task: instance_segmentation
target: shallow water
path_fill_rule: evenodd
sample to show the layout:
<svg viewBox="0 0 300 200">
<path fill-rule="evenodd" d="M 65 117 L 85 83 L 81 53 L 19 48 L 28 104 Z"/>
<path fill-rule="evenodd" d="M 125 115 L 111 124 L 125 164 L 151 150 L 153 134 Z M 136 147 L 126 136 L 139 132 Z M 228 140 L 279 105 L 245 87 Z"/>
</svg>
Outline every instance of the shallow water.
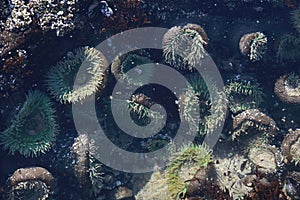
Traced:
<svg viewBox="0 0 300 200">
<path fill-rule="evenodd" d="M 0 54 L 1 58 L 0 67 L 0 199 L 28 199 L 24 191 L 35 199 L 44 195 L 51 199 L 173 199 L 179 196 L 183 199 L 299 199 L 300 183 L 299 159 L 300 137 L 299 125 L 300 81 L 299 75 L 300 45 L 299 31 L 300 21 L 299 3 L 294 0 L 241 0 L 211 1 L 185 0 L 167 1 L 112 0 L 105 2 L 87 0 L 79 2 L 68 0 L 68 4 L 56 3 L 46 7 L 47 2 L 11 0 L 0 2 Z M 21 181 L 12 182 L 10 178 L 18 168 L 43 167 L 51 173 L 52 177 L 46 180 L 41 177 L 31 178 L 36 172 L 28 172 Z M 29 91 L 41 91 L 51 103 L 50 109 L 44 102 L 41 107 L 38 100 L 28 107 Z M 261 32 L 268 41 L 264 43 L 257 38 L 247 38 L 248 43 L 238 46 L 244 34 Z M 21 147 L 32 153 L 39 141 L 44 141 L 45 152 L 40 151 L 36 157 L 20 152 Z M 85 56 L 76 53 L 79 48 L 88 46 L 102 52 L 104 58 L 81 49 Z M 17 185 L 23 182 L 29 184 L 30 180 L 37 189 L 24 188 L 17 192 Z M 203 145 L 212 154 L 208 161 L 203 158 L 205 152 L 198 149 Z M 35 181 L 45 182 L 49 190 L 43 193 Z M 283 37 L 287 34 L 294 36 L 291 42 L 283 44 Z M 250 60 L 250 53 L 262 55 L 259 60 Z M 45 122 L 46 116 L 54 119 L 57 128 L 53 128 L 50 120 Z M 249 55 L 242 55 L 240 48 L 248 48 Z M 44 136 L 30 144 L 31 139 L 40 135 Z M 172 29 L 176 35 L 163 35 Z M 278 84 L 279 79 L 284 83 L 280 91 Z M 16 151 L 11 152 L 13 143 L 17 144 Z M 187 23 L 200 25 L 186 28 Z M 84 60 L 87 68 L 79 68 Z M 185 146 L 191 143 L 195 144 L 190 149 Z M 57 73 L 50 73 L 56 67 Z M 179 43 L 171 47 L 171 42 Z M 57 66 L 59 62 L 68 63 Z M 14 18 L 16 13 L 22 16 Z M 178 169 L 172 169 L 179 163 Z M 55 114 L 48 110 L 55 109 Z M 21 139 L 28 138 L 27 143 Z M 113 13 L 106 13 L 111 9 Z"/>
</svg>

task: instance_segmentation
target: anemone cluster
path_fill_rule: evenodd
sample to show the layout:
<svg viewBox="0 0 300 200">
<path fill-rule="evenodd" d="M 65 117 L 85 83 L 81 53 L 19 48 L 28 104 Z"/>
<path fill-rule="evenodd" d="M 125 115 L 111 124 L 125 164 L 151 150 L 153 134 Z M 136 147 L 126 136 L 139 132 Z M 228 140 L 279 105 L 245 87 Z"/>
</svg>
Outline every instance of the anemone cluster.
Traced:
<svg viewBox="0 0 300 200">
<path fill-rule="evenodd" d="M 55 66 L 51 67 L 46 77 L 46 83 L 49 91 L 56 99 L 62 103 L 74 103 L 85 100 L 87 98 L 91 95 L 96 93 L 97 91 L 101 91 L 105 86 L 107 79 L 107 69 L 108 65 L 106 60 L 103 54 L 99 51 L 93 48 L 87 47 L 83 47 L 75 50 L 71 55 L 71 56 L 62 61 L 58 62 Z"/>
<path fill-rule="evenodd" d="M 0 134 L 0 143 L 5 150 L 9 150 L 9 153 L 13 154 L 18 151 L 21 154 L 26 157 L 35 157 L 42 153 L 46 153 L 50 148 L 55 139 L 58 132 L 58 126 L 56 120 L 55 111 L 49 98 L 44 94 L 36 90 L 37 91 L 30 91 L 27 96 L 27 99 L 18 113 L 12 121 L 10 126 L 5 131 Z"/>
<path fill-rule="evenodd" d="M 164 36 L 162 46 L 164 56 L 166 62 L 175 67 L 179 69 L 184 69 L 193 70 L 197 64 L 199 64 L 200 60 L 204 58 L 207 54 L 204 48 L 208 43 L 208 38 L 203 28 L 196 24 L 188 24 L 183 27 L 177 26 L 171 28 Z"/>
<path fill-rule="evenodd" d="M 203 64 L 207 57 L 208 36 L 202 27 L 196 24 L 172 27 L 163 35 L 162 50 L 152 49 L 134 51 L 115 57 L 110 66 L 101 51 L 91 47 L 83 47 L 67 53 L 66 57 L 51 68 L 46 76 L 46 85 L 50 94 L 62 104 L 88 102 L 94 94 L 97 113 L 96 119 L 91 119 L 90 113 L 84 112 L 81 123 L 88 127 L 87 121 L 98 120 L 107 137 L 126 150 L 143 151 L 155 151 L 172 142 L 175 129 L 183 122 L 187 122 L 189 127 L 186 133 L 198 133 L 191 145 L 172 152 L 167 165 L 155 171 L 148 182 L 136 195 L 136 199 L 235 199 L 299 199 L 300 184 L 300 147 L 299 120 L 294 120 L 292 128 L 287 131 L 284 119 L 276 121 L 288 107 L 297 110 L 300 102 L 300 80 L 297 69 L 285 68 L 285 74 L 276 81 L 274 91 L 280 102 L 271 95 L 264 98 L 263 90 L 254 78 L 246 79 L 240 77 L 255 71 L 258 78 L 264 78 L 266 68 L 259 68 L 261 63 L 248 61 L 269 61 L 273 64 L 298 63 L 300 56 L 300 40 L 298 36 L 300 32 L 300 12 L 294 0 L 226 0 L 214 6 L 224 5 L 232 11 L 241 4 L 255 2 L 254 12 L 264 12 L 265 7 L 256 6 L 266 3 L 277 4 L 287 4 L 295 10 L 291 13 L 292 24 L 298 33 L 289 33 L 278 39 L 278 29 L 269 34 L 278 46 L 278 49 L 267 51 L 268 39 L 263 32 L 251 32 L 243 36 L 238 43 L 240 51 L 232 55 L 239 67 L 235 78 L 225 82 L 224 91 L 217 87 L 211 77 L 199 77 L 195 72 L 198 64 Z M 25 53 L 20 57 L 13 55 L 24 47 L 31 55 L 51 42 L 65 39 L 67 45 L 57 50 L 64 50 L 69 45 L 74 47 L 86 43 L 85 36 L 92 36 L 96 40 L 111 35 L 108 31 L 117 32 L 147 24 L 149 15 L 160 20 L 167 16 L 165 10 L 175 10 L 178 4 L 186 6 L 190 1 L 172 1 L 166 0 L 159 2 L 132 0 L 99 1 L 53 0 L 6 0 L 0 2 L 0 51 L 1 63 L 0 80 L 0 92 L 23 86 L 15 78 L 27 73 L 22 70 L 27 64 Z M 56 174 L 67 173 L 57 179 L 74 189 L 74 196 L 81 193 L 83 199 L 129 199 L 135 194 L 124 186 L 131 177 L 127 174 L 109 169 L 100 162 L 101 155 L 97 154 L 95 140 L 90 139 L 89 134 L 95 134 L 94 130 L 77 136 L 76 131 L 69 127 L 69 113 L 64 111 L 71 106 L 58 104 L 61 114 L 61 129 L 73 132 L 68 135 L 58 135 L 71 145 L 67 146 L 57 139 L 54 150 L 48 153 L 63 163 L 63 171 L 56 163 L 50 166 Z M 10 126 L 0 134 L 0 145 L 11 154 L 18 153 L 26 157 L 36 157 L 47 152 L 55 141 L 58 132 L 55 111 L 48 97 L 38 90 L 29 93 L 25 102 L 11 122 Z M 69 187 L 54 189 L 54 178 L 48 170 L 39 167 L 17 169 L 7 181 L 6 199 L 49 199 L 54 191 L 57 199 L 71 199 L 64 196 L 70 189 Z M 162 131 L 146 140 L 119 135 L 121 128 L 115 129 L 114 118 L 103 109 L 112 109 L 104 101 L 109 98 L 116 102 L 118 115 L 121 119 L 126 111 L 137 125 L 144 126 L 154 121 L 163 123 L 164 115 L 152 108 L 158 103 L 172 104 L 172 112 L 167 112 L 168 122 Z M 143 87 L 155 74 L 155 66 L 145 65 L 154 62 L 167 63 L 177 71 L 180 71 L 189 84 L 186 88 L 180 88 L 178 99 L 167 93 L 154 91 L 158 88 L 147 85 Z M 216 48 L 223 46 L 216 45 L 220 40 L 213 37 L 222 35 L 222 44 L 227 44 L 240 34 L 237 20 L 225 27 L 233 28 L 220 33 L 214 23 L 219 23 L 217 17 L 210 18 L 197 10 L 179 9 L 189 18 L 199 18 L 211 34 L 210 44 Z M 65 36 L 78 26 L 86 27 L 82 34 L 75 32 L 69 37 L 50 39 L 46 37 L 31 45 L 31 37 L 26 37 L 29 32 L 37 33 L 56 32 L 56 36 Z M 228 121 L 213 151 L 200 143 L 217 128 L 222 128 L 225 119 Z M 129 97 L 128 99 L 113 99 L 110 92 L 117 81 L 125 81 L 128 87 L 115 93 Z M 43 87 L 39 80 L 31 80 L 25 87 Z M 264 26 L 266 21 L 257 21 L 251 28 Z M 227 103 L 232 114 L 226 119 Z M 231 51 L 221 47 L 222 56 Z M 70 45 L 73 35 L 79 43 Z M 48 69 L 46 65 L 39 69 L 42 74 Z M 46 158 L 40 157 L 35 160 L 43 163 Z M 61 149 L 67 149 L 67 154 L 62 156 Z M 29 58 L 29 63 L 35 65 L 35 59 Z M 129 95 L 129 89 L 140 87 Z M 128 185 L 140 185 L 134 181 L 130 181 Z M 264 55 L 277 51 L 276 56 Z M 111 50 L 116 51 L 115 45 L 111 43 Z M 212 55 L 218 57 L 218 53 L 213 50 Z M 100 5 L 105 5 L 107 10 L 103 10 Z M 112 158 L 111 162 L 121 162 Z M 163 3 L 171 6 L 167 9 Z M 269 21 L 269 25 L 278 25 Z M 77 7 L 82 2 L 83 8 Z M 165 75 L 165 79 L 173 79 Z M 160 16 L 153 16 L 155 12 Z M 0 184 L 0 197 L 2 188 Z M 241 57 L 240 52 L 246 57 Z"/>
<path fill-rule="evenodd" d="M 256 33 L 250 33 L 246 34 L 240 39 L 240 43 L 239 44 L 240 50 L 243 55 L 248 56 L 251 61 L 259 61 L 266 52 L 267 46 L 267 38 L 263 33 L 259 32 L 254 32 Z"/>
</svg>

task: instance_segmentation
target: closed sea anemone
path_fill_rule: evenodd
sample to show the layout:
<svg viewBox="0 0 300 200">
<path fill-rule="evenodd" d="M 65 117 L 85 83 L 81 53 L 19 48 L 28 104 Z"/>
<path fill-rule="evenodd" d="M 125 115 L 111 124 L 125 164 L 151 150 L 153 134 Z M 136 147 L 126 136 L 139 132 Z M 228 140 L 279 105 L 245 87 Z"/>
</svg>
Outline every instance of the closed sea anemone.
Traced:
<svg viewBox="0 0 300 200">
<path fill-rule="evenodd" d="M 203 28 L 196 24 L 188 24 L 183 27 L 177 26 L 173 27 L 164 35 L 162 45 L 163 53 L 165 61 L 176 68 L 186 70 L 184 69 L 192 70 L 200 60 L 204 58 L 207 54 L 204 48 L 208 43 L 208 38 Z"/>
<path fill-rule="evenodd" d="M 5 150 L 9 150 L 10 153 L 13 154 L 17 151 L 18 152 L 26 157 L 31 156 L 37 156 L 41 153 L 47 152 L 50 148 L 55 139 L 56 135 L 58 131 L 58 127 L 55 118 L 55 111 L 48 97 L 44 94 L 38 91 L 34 91 L 28 93 L 27 99 L 19 112 L 12 121 L 10 127 L 0 134 L 0 142 Z"/>
<path fill-rule="evenodd" d="M 276 132 L 278 129 L 276 125 L 276 122 L 270 117 L 257 109 L 250 109 L 240 113 L 233 118 L 233 123 L 232 140 L 234 140 L 237 138 L 244 137 L 241 135 L 248 135 L 247 143 L 248 142 L 250 141 L 249 137 L 253 137 L 257 131 L 259 134 L 260 132 L 259 136 L 263 136 L 264 135 L 268 137 L 274 136 Z"/>
<path fill-rule="evenodd" d="M 266 52 L 267 46 L 266 47 L 267 42 L 267 38 L 263 33 L 259 32 L 254 32 L 256 33 L 250 33 L 246 34 L 240 39 L 240 43 L 239 44 L 240 50 L 243 55 L 248 56 L 251 61 L 257 61 L 261 59 L 262 57 Z"/>
<path fill-rule="evenodd" d="M 62 103 L 75 103 L 79 101 L 82 101 L 91 95 L 103 89 L 107 80 L 107 74 L 108 64 L 103 54 L 99 51 L 94 48 L 87 47 L 83 47 L 77 49 L 72 53 L 64 60 L 59 62 L 54 66 L 50 69 L 46 77 L 46 83 L 50 92 L 56 99 Z"/>
<path fill-rule="evenodd" d="M 290 104 L 299 104 L 300 102 L 300 80 L 299 75 L 296 74 L 292 72 L 292 73 L 281 76 L 276 82 L 275 84 L 274 91 L 276 95 L 282 102 Z"/>
<path fill-rule="evenodd" d="M 54 178 L 49 171 L 44 168 L 40 167 L 31 167 L 27 168 L 21 168 L 16 170 L 8 180 L 8 187 L 7 200 L 23 199 L 30 200 L 35 200 L 39 199 L 42 200 L 49 199 L 54 189 Z"/>
</svg>

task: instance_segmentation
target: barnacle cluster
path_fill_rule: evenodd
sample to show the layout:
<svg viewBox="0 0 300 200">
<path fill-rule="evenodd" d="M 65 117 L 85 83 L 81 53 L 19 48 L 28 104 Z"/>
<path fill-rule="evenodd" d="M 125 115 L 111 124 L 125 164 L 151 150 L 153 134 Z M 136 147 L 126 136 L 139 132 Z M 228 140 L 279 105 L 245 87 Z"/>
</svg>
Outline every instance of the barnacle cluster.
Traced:
<svg viewBox="0 0 300 200">
<path fill-rule="evenodd" d="M 58 36 L 62 36 L 69 32 L 75 28 L 74 19 L 75 6 L 76 2 L 75 0 L 68 0 L 64 1 L 50 2 L 47 0 L 36 0 L 30 2 L 29 5 L 34 13 L 35 16 L 41 29 L 45 31 L 51 30 L 55 30 L 57 35 Z"/>
<path fill-rule="evenodd" d="M 30 167 L 28 168 L 21 168 L 16 170 L 8 180 L 8 187 L 7 198 L 8 200 L 23 199 L 34 200 L 38 199 L 42 200 L 49 199 L 54 189 L 54 178 L 50 172 L 44 168 L 40 167 Z"/>
<path fill-rule="evenodd" d="M 248 56 L 251 61 L 257 61 L 261 59 L 262 57 L 266 52 L 267 46 L 266 47 L 267 42 L 267 38 L 263 33 L 259 32 L 254 32 L 256 33 L 249 33 L 244 35 L 240 40 L 239 46 L 240 50 L 243 55 Z"/>
<path fill-rule="evenodd" d="M 261 133 L 260 136 L 266 135 L 267 136 L 274 136 L 276 132 L 278 129 L 276 125 L 276 123 L 272 118 L 258 110 L 259 109 L 250 109 L 245 111 L 244 111 L 233 118 L 233 129 L 231 138 L 234 140 L 242 135 L 246 135 L 251 134 L 255 135 L 255 131 L 253 130 L 257 130 Z"/>
<path fill-rule="evenodd" d="M 298 75 L 292 72 L 292 73 L 287 74 L 282 76 L 277 80 L 275 84 L 274 91 L 276 95 L 282 102 L 290 104 L 299 104 L 300 102 L 300 79 Z"/>
<path fill-rule="evenodd" d="M 95 157 L 96 155 L 96 148 L 93 140 L 89 138 L 88 134 L 80 134 L 75 140 L 71 148 L 72 156 L 75 160 L 74 169 L 74 173 L 81 187 L 85 193 L 91 197 L 97 195 L 101 190 L 104 184 L 103 179 L 102 164 L 97 161 Z"/>
<path fill-rule="evenodd" d="M 179 110 L 183 119 L 189 123 L 190 131 L 194 132 L 196 131 L 203 135 L 212 132 L 215 128 L 220 126 L 226 114 L 226 108 L 227 101 L 224 92 L 220 91 L 216 87 L 213 82 L 208 80 L 205 82 L 203 78 L 195 75 L 191 75 L 186 78 L 190 83 L 186 91 L 180 96 L 179 103 Z M 207 88 L 210 87 L 210 90 Z"/>
<path fill-rule="evenodd" d="M 4 0 L 0 2 L 0 30 L 4 28 L 4 23 L 7 18 L 11 12 L 11 9 L 9 5 L 8 1 Z"/>
<path fill-rule="evenodd" d="M 12 0 L 12 4 L 14 5 L 12 12 L 11 10 L 11 15 L 8 17 L 6 23 L 5 22 L 6 27 L 8 30 L 12 30 L 16 29 L 22 31 L 23 31 L 29 27 L 29 26 L 32 22 L 32 17 L 33 13 L 29 6 L 22 0 Z"/>
<path fill-rule="evenodd" d="M 207 35 L 202 27 L 196 24 L 188 24 L 183 27 L 177 26 L 173 27 L 164 35 L 162 45 L 163 52 L 166 62 L 179 69 L 184 69 L 193 70 L 198 63 L 199 65 L 200 60 L 204 58 L 207 54 L 204 48 L 208 43 L 208 39 Z"/>
<path fill-rule="evenodd" d="M 25 42 L 24 36 L 21 36 L 15 33 L 14 33 L 7 31 L 1 31 L 0 34 L 0 57 L 2 57 L 6 55 L 6 54 L 14 49 L 15 49 L 19 46 Z"/>
<path fill-rule="evenodd" d="M 285 137 L 281 145 L 282 152 L 283 152 L 285 164 L 286 163 L 292 162 L 296 164 L 297 166 L 300 162 L 300 129 L 295 129 L 297 130 L 290 130 L 290 131 Z"/>
<path fill-rule="evenodd" d="M 55 111 L 51 103 L 49 98 L 44 94 L 38 91 L 28 92 L 27 99 L 18 114 L 14 118 L 11 123 L 10 127 L 0 134 L 0 144 L 2 144 L 4 149 L 8 150 L 12 154 L 18 152 L 26 157 L 31 156 L 37 156 L 41 153 L 46 153 L 50 148 L 52 144 L 55 140 L 56 135 L 58 131 L 58 126 L 56 122 Z"/>
<path fill-rule="evenodd" d="M 263 93 L 262 89 L 259 85 L 259 84 L 254 81 L 249 81 L 242 79 L 233 79 L 231 80 L 227 80 L 226 86 L 225 87 L 225 91 L 228 101 L 228 106 L 231 112 L 236 113 L 249 109 L 253 108 L 257 108 L 259 104 L 263 101 Z"/>
<path fill-rule="evenodd" d="M 277 52 L 277 57 L 278 61 L 282 62 L 291 61 L 296 61 L 300 60 L 300 41 L 299 37 L 290 34 L 286 34 L 282 36 L 280 40 Z"/>
<path fill-rule="evenodd" d="M 46 83 L 50 92 L 56 99 L 62 103 L 74 103 L 82 101 L 91 95 L 96 93 L 97 91 L 101 91 L 105 86 L 107 78 L 107 72 L 108 64 L 103 54 L 99 51 L 93 48 L 87 47 L 82 47 L 75 50 L 74 53 L 69 54 L 69 57 L 59 62 L 49 70 L 46 79 Z M 77 81 L 75 83 L 75 77 Z M 76 76 L 77 72 L 79 74 Z"/>
<path fill-rule="evenodd" d="M 33 21 L 37 21 L 37 22 L 41 29 L 45 31 L 52 30 L 56 31 L 57 36 L 62 36 L 69 32 L 75 28 L 74 21 L 74 16 L 76 0 L 56 1 L 50 0 L 31 0 L 27 3 L 22 0 L 12 0 L 13 8 L 11 14 L 7 19 L 5 25 L 8 30 L 15 30 L 24 31 L 32 25 Z"/>
</svg>

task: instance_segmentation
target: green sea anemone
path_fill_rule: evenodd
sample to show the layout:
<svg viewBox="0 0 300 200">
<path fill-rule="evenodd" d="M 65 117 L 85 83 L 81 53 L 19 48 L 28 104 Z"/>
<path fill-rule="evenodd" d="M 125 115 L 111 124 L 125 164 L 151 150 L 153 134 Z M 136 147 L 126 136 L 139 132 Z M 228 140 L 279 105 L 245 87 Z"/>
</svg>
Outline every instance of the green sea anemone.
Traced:
<svg viewBox="0 0 300 200">
<path fill-rule="evenodd" d="M 240 40 L 239 46 L 242 54 L 248 56 L 251 61 L 257 61 L 261 59 L 262 57 L 266 52 L 267 46 L 266 47 L 267 42 L 267 38 L 263 33 L 259 32 L 257 32 L 253 33 L 245 34 Z"/>
<path fill-rule="evenodd" d="M 8 180 L 8 188 L 7 199 L 10 200 L 22 199 L 31 200 L 38 200 L 36 199 L 42 200 L 49 199 L 51 194 L 53 193 L 54 187 L 54 178 L 49 171 L 41 167 L 32 167 L 28 168 L 21 168 L 16 170 L 13 174 Z"/>
<path fill-rule="evenodd" d="M 41 153 L 47 152 L 50 148 L 55 139 L 55 137 L 58 131 L 58 127 L 55 118 L 55 111 L 48 97 L 44 94 L 38 91 L 31 92 L 30 91 L 25 102 L 23 106 L 19 112 L 12 121 L 10 127 L 0 134 L 0 142 L 5 150 L 9 150 L 10 153 L 13 154 L 17 151 L 26 157 L 31 156 L 37 156 Z"/>
<path fill-rule="evenodd" d="M 298 9 L 293 11 L 292 10 L 291 17 L 291 19 L 294 27 L 300 34 L 300 9 Z"/>
<path fill-rule="evenodd" d="M 224 92 L 218 90 L 212 81 L 206 80 L 208 82 L 206 83 L 203 78 L 192 74 L 193 75 L 187 76 L 187 81 L 189 79 L 190 85 L 184 93 L 180 95 L 179 104 L 179 108 L 182 118 L 189 123 L 189 127 L 191 132 L 198 131 L 201 135 L 206 134 L 211 132 L 217 127 L 221 126 L 226 114 L 226 108 L 227 101 Z M 210 86 L 210 92 L 208 89 L 207 84 L 211 85 Z"/>
<path fill-rule="evenodd" d="M 107 74 L 108 64 L 103 54 L 99 51 L 93 48 L 87 47 L 83 47 L 75 50 L 73 55 L 72 52 L 65 60 L 58 62 L 58 64 L 51 68 L 48 73 L 46 79 L 46 83 L 50 92 L 56 99 L 62 103 L 75 103 L 79 101 L 82 101 L 91 95 L 96 93 L 97 91 L 101 91 L 105 86 L 107 78 Z"/>
<path fill-rule="evenodd" d="M 290 73 L 280 77 L 276 82 L 275 84 L 274 91 L 277 97 L 283 102 L 290 104 L 299 104 L 300 102 L 300 76 L 294 73 Z"/>
<path fill-rule="evenodd" d="M 122 81 L 119 79 L 124 79 L 130 84 L 141 86 L 148 82 L 151 78 L 153 71 L 152 67 L 147 65 L 142 67 L 140 65 L 148 64 L 153 62 L 151 59 L 145 56 L 138 55 L 137 53 L 131 53 L 131 52 L 126 54 L 118 56 L 114 59 L 111 65 L 111 71 L 112 73 L 118 81 Z M 130 74 L 125 74 L 132 69 L 134 70 L 129 73 Z"/>
<path fill-rule="evenodd" d="M 300 59 L 300 38 L 289 34 L 286 34 L 280 38 L 279 46 L 277 52 L 277 60 L 281 62 L 290 61 L 299 61 Z"/>
<path fill-rule="evenodd" d="M 228 105 L 231 112 L 235 113 L 239 112 L 253 108 L 257 108 L 257 107 L 263 100 L 263 93 L 262 89 L 259 85 L 259 84 L 253 81 L 248 81 L 240 79 L 234 79 L 232 80 L 228 80 L 226 85 L 225 87 L 225 91 L 228 101 Z"/>
<path fill-rule="evenodd" d="M 187 189 L 186 181 L 191 180 L 199 169 L 202 167 L 207 167 L 212 161 L 212 152 L 206 147 L 202 145 L 191 145 L 183 147 L 180 151 L 175 153 L 171 156 L 170 161 L 167 168 L 166 175 L 168 182 L 168 188 L 170 199 L 179 199 L 184 198 L 186 193 Z"/>
<path fill-rule="evenodd" d="M 208 43 L 208 39 L 206 34 L 203 28 L 196 24 L 188 24 L 182 28 L 182 27 L 178 26 L 172 27 L 164 36 L 162 44 L 163 53 L 166 62 L 175 67 L 179 69 L 184 69 L 193 70 L 198 62 L 206 56 L 207 54 L 204 48 Z"/>
</svg>

